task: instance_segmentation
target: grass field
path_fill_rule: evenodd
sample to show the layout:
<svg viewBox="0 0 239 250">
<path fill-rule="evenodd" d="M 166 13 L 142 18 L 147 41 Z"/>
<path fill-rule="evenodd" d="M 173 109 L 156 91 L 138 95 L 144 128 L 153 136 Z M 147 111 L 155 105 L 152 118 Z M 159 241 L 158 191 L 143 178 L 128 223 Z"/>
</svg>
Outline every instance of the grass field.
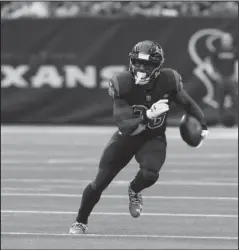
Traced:
<svg viewBox="0 0 239 250">
<path fill-rule="evenodd" d="M 68 234 L 69 228 L 74 221 L 80 203 L 82 191 L 85 186 L 94 176 L 97 170 L 97 164 L 104 147 L 115 128 L 109 127 L 26 127 L 2 126 L 1 133 L 1 245 L 2 249 L 85 249 L 100 248 L 123 249 L 127 248 L 144 249 L 238 249 L 238 135 L 236 129 L 211 128 L 209 137 L 202 147 L 198 149 L 188 147 L 180 138 L 178 128 L 169 128 L 167 132 L 168 140 L 168 153 L 166 162 L 161 171 L 159 180 L 154 186 L 144 191 L 144 206 L 142 216 L 137 219 L 131 218 L 128 212 L 128 206 L 127 185 L 139 169 L 134 159 L 120 174 L 103 194 L 102 198 L 95 208 L 89 220 L 89 230 L 87 235 L 72 236 Z"/>
</svg>

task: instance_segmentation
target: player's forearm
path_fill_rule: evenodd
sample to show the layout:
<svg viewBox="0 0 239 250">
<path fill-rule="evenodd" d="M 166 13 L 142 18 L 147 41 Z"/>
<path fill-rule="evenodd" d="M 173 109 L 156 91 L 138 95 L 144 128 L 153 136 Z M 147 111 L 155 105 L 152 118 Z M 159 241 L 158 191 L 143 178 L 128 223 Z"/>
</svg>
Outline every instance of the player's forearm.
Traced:
<svg viewBox="0 0 239 250">
<path fill-rule="evenodd" d="M 192 116 L 196 118 L 204 128 L 206 126 L 206 122 L 204 116 L 204 115 L 201 109 L 193 99 L 183 90 L 184 91 L 179 91 L 181 92 L 177 94 L 176 99 L 176 103 L 181 104 L 187 113 Z"/>
<path fill-rule="evenodd" d="M 116 120 L 116 123 L 119 129 L 123 136 L 124 135 L 135 135 L 143 131 L 142 129 L 138 130 L 139 126 L 142 122 L 142 118 L 140 117 L 136 117 L 138 118 L 126 119 L 120 119 Z"/>
<path fill-rule="evenodd" d="M 204 115 L 200 107 L 193 101 L 191 102 L 186 105 L 184 105 L 184 108 L 188 114 L 194 117 L 199 121 L 202 126 L 206 126 L 206 122 L 204 116 Z"/>
<path fill-rule="evenodd" d="M 124 100 L 120 99 L 116 99 L 115 101 L 114 99 L 114 115 L 115 121 L 119 129 L 123 135 L 129 135 L 133 133 L 139 126 L 144 120 L 144 116 L 134 117 L 133 114 L 133 110 L 131 106 L 127 104 Z"/>
</svg>

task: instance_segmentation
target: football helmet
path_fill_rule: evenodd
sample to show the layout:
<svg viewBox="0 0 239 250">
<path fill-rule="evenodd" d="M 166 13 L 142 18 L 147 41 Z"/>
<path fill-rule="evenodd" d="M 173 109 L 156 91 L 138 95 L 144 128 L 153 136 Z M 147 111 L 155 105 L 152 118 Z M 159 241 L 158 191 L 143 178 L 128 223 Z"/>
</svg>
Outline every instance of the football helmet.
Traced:
<svg viewBox="0 0 239 250">
<path fill-rule="evenodd" d="M 136 84 L 143 85 L 147 84 L 148 82 L 156 77 L 164 61 L 164 55 L 162 47 L 156 42 L 147 40 L 138 43 L 134 46 L 132 50 L 129 54 L 130 61 L 129 66 L 129 70 L 134 78 Z"/>
</svg>

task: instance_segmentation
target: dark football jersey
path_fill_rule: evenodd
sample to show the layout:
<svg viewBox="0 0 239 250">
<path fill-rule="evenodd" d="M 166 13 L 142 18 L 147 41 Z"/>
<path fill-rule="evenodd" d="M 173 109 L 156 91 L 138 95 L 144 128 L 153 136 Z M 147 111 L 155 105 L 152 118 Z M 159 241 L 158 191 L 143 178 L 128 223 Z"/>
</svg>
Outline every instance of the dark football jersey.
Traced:
<svg viewBox="0 0 239 250">
<path fill-rule="evenodd" d="M 174 70 L 169 68 L 164 68 L 166 69 L 161 69 L 160 73 L 151 84 L 153 88 L 147 89 L 147 85 L 136 85 L 134 79 L 129 71 L 123 72 L 117 75 L 111 79 L 110 84 L 111 88 L 110 89 L 111 93 L 110 94 L 116 98 L 120 98 L 125 100 L 133 109 L 135 117 L 139 116 L 148 109 L 156 102 L 161 99 L 168 99 L 170 104 L 173 100 L 176 93 L 181 90 L 182 86 L 181 76 Z M 164 135 L 166 128 L 166 122 L 168 113 L 166 113 L 153 120 L 151 120 L 147 123 L 145 131 L 142 133 L 148 136 L 155 136 Z"/>
</svg>

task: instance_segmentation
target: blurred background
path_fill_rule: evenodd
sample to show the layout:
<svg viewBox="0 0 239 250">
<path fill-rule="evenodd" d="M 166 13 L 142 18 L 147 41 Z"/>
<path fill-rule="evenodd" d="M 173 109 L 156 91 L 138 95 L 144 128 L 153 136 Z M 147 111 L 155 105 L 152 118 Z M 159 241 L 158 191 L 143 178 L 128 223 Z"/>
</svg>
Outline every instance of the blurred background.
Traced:
<svg viewBox="0 0 239 250">
<path fill-rule="evenodd" d="M 211 2 L 207 1 L 190 2 L 130 1 L 119 2 L 83 1 L 34 1 L 1 1 L 1 208 L 1 249 L 92 249 L 96 248 L 113 249 L 178 249 L 238 249 L 238 63 L 238 1 Z M 163 66 L 173 68 L 181 74 L 185 89 L 201 107 L 210 126 L 210 134 L 202 147 L 196 149 L 190 147 L 182 141 L 177 126 L 184 111 L 175 105 L 170 108 L 167 132 L 167 159 L 160 173 L 160 179 L 153 187 L 145 191 L 144 215 L 139 220 L 129 219 L 127 186 L 138 170 L 138 164 L 134 158 L 115 179 L 93 212 L 88 236 L 69 237 L 68 230 L 75 218 L 84 186 L 94 178 L 102 151 L 115 129 L 112 113 L 112 101 L 107 89 L 110 78 L 116 73 L 128 69 L 129 61 L 128 54 L 139 40 L 152 40 L 159 42 L 164 49 L 165 61 Z"/>
<path fill-rule="evenodd" d="M 129 61 L 128 54 L 136 43 L 141 40 L 156 40 L 162 45 L 166 58 L 164 66 L 176 69 L 182 76 L 185 88 L 188 92 L 202 108 L 209 124 L 213 126 L 220 125 L 231 127 L 237 125 L 238 87 L 238 54 L 237 50 L 238 34 L 238 2 L 229 1 L 221 2 L 200 1 L 192 2 L 126 1 L 122 2 L 84 1 L 6 1 L 1 3 L 1 116 L 3 124 L 71 124 L 108 125 L 113 124 L 111 99 L 108 95 L 107 88 L 109 79 L 117 72 L 127 70 Z M 172 106 L 168 122 L 171 127 L 177 125 L 182 114 L 180 107 Z"/>
<path fill-rule="evenodd" d="M 48 18 L 57 17 L 61 18 L 70 17 L 93 16 L 98 15 L 111 17 L 120 16 L 118 17 L 131 16 L 160 17 L 164 16 L 169 17 L 188 16 L 193 17 L 206 17 L 210 16 L 217 17 L 238 17 L 238 3 L 235 1 L 225 1 L 221 2 L 211 1 L 164 1 L 120 1 L 60 1 L 5 1 L 1 3 L 1 14 L 2 18 L 13 19 L 26 17 L 39 18 Z"/>
</svg>

